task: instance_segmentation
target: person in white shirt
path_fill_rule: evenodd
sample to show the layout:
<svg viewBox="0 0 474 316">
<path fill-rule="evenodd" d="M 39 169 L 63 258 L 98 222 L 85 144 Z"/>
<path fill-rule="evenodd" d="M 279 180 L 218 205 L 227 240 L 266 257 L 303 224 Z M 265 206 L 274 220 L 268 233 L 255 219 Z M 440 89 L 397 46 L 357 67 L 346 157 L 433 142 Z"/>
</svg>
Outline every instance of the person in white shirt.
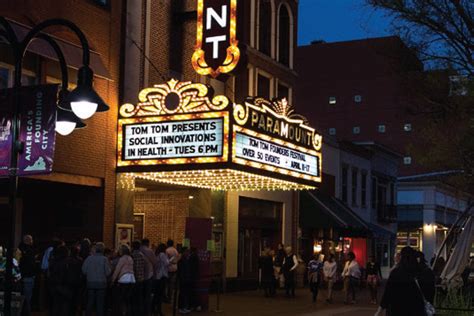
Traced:
<svg viewBox="0 0 474 316">
<path fill-rule="evenodd" d="M 344 280 L 345 304 L 349 304 L 350 303 L 355 304 L 355 288 L 359 283 L 361 275 L 360 269 L 359 265 L 355 259 L 355 255 L 353 252 L 349 252 L 347 256 L 348 256 L 348 260 L 345 265 L 344 269 L 342 273 L 342 276 Z M 349 297 L 353 298 L 349 301 Z"/>
<path fill-rule="evenodd" d="M 332 291 L 335 280 L 337 268 L 337 264 L 334 259 L 334 254 L 330 254 L 327 261 L 324 262 L 323 268 L 323 272 L 325 280 L 327 283 L 328 288 L 328 292 L 326 301 L 329 303 L 332 303 Z"/>
</svg>

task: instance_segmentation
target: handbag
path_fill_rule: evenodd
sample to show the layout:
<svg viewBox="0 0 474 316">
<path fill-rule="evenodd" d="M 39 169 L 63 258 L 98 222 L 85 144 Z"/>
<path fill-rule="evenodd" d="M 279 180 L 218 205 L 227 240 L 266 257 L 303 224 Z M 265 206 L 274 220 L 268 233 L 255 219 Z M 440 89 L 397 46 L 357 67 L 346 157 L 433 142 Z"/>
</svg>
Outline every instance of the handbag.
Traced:
<svg viewBox="0 0 474 316">
<path fill-rule="evenodd" d="M 414 280 L 421 295 L 423 299 L 425 312 L 426 316 L 434 316 L 436 312 L 436 311 L 433 305 L 428 301 L 426 299 L 422 291 L 417 279 L 415 278 Z"/>
</svg>

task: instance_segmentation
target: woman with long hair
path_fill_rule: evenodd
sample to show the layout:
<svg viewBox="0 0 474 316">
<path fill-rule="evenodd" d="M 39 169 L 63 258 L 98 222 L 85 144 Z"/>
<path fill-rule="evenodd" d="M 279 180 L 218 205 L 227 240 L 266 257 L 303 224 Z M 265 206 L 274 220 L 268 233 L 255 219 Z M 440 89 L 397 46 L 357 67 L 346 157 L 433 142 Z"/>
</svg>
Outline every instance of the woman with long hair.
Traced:
<svg viewBox="0 0 474 316">
<path fill-rule="evenodd" d="M 424 304 L 423 298 L 419 289 L 416 283 L 416 279 L 418 275 L 419 267 L 416 256 L 416 252 L 412 248 L 407 246 L 402 249 L 400 253 L 400 262 L 392 271 L 387 282 L 383 296 L 379 307 L 375 315 L 380 316 L 385 309 L 389 316 L 421 316 L 425 315 Z"/>
<path fill-rule="evenodd" d="M 134 274 L 134 267 L 129 246 L 125 244 L 122 244 L 119 249 L 119 253 L 120 257 L 114 271 L 112 278 L 112 284 L 116 284 L 114 283 L 117 282 L 116 295 L 117 300 L 115 300 L 117 309 L 114 313 L 114 315 L 129 315 L 131 308 L 131 298 L 133 287 L 136 281 Z"/>
</svg>

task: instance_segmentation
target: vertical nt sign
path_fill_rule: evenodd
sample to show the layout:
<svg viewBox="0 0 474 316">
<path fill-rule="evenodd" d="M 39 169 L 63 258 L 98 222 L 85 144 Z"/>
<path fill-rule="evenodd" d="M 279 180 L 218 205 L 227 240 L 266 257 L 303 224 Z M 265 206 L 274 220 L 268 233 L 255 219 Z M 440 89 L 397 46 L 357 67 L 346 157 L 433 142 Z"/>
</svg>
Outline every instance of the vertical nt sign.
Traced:
<svg viewBox="0 0 474 316">
<path fill-rule="evenodd" d="M 233 70 L 236 66 L 240 57 L 240 51 L 238 47 L 238 42 L 236 38 L 236 26 L 237 0 L 198 0 L 197 17 L 197 33 L 195 50 L 192 57 L 192 64 L 197 73 L 203 75 L 209 75 L 214 78 L 223 73 L 227 73 Z"/>
</svg>

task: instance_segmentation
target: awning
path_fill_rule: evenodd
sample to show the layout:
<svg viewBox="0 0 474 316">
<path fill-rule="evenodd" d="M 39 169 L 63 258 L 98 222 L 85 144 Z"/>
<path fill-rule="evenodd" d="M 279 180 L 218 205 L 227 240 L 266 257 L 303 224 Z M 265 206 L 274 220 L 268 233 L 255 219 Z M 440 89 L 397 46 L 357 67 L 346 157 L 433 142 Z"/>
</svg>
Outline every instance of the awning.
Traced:
<svg viewBox="0 0 474 316">
<path fill-rule="evenodd" d="M 70 42 L 66 41 L 52 35 L 48 34 L 48 36 L 53 37 L 61 48 L 69 67 L 78 70 L 82 65 L 82 48 L 79 46 Z M 55 61 L 58 61 L 57 57 L 53 49 L 49 45 L 48 43 L 43 40 L 38 39 L 31 42 L 27 49 L 30 52 Z M 111 80 L 110 75 L 100 57 L 100 54 L 91 50 L 90 53 L 90 66 L 96 76 L 106 79 Z M 24 38 L 31 28 L 15 21 L 9 20 L 11 26 L 19 40 Z"/>
<path fill-rule="evenodd" d="M 302 228 L 324 229 L 331 228 L 336 230 L 348 237 L 365 236 L 371 236 L 369 225 L 342 202 L 335 198 L 321 193 L 317 191 L 305 191 L 300 193 L 300 224 Z"/>
<path fill-rule="evenodd" d="M 370 229 L 374 238 L 383 239 L 391 239 L 395 237 L 396 235 L 397 234 L 377 225 L 372 223 L 368 223 Z"/>
</svg>

